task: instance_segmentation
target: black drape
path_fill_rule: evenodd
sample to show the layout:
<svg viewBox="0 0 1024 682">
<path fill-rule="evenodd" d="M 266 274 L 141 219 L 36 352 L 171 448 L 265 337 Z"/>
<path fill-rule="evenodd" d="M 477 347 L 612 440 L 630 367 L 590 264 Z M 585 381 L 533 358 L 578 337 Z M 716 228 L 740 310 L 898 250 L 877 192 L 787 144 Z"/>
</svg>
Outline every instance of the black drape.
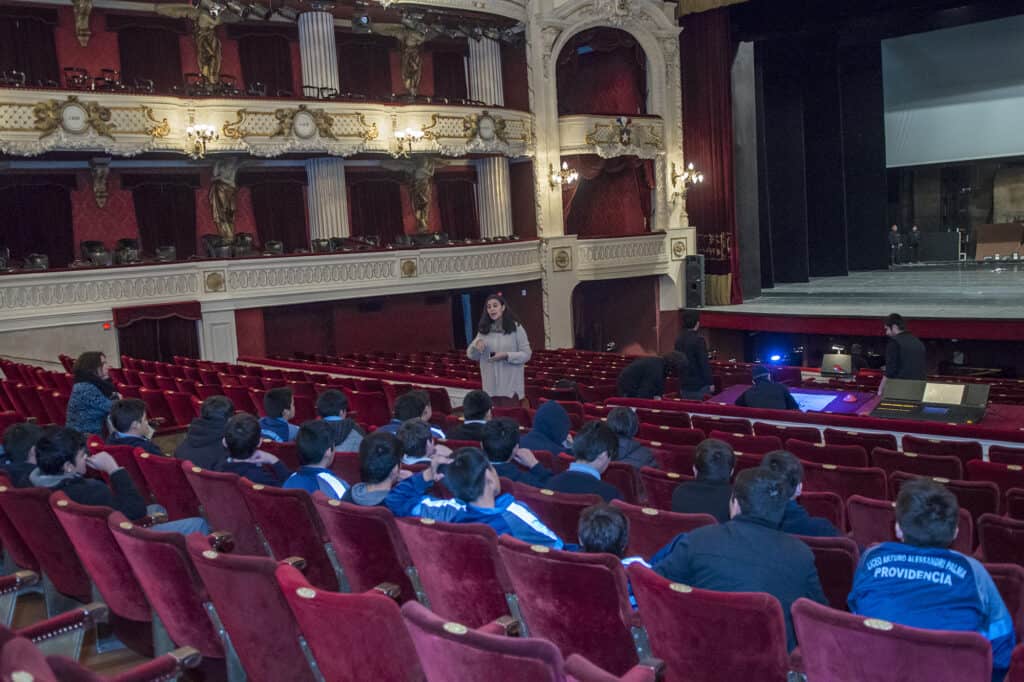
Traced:
<svg viewBox="0 0 1024 682">
<path fill-rule="evenodd" d="M 16 70 L 25 73 L 27 84 L 34 85 L 41 81 L 53 81 L 60 82 L 60 76 L 54 37 L 54 25 L 56 21 L 56 13 L 52 10 L 35 10 L 27 8 L 0 8 L 0 71 Z"/>
<path fill-rule="evenodd" d="M 34 185 L 4 185 L 0 178 L 0 218 L 4 225 L 0 245 L 10 249 L 12 259 L 17 265 L 28 253 L 42 253 L 48 256 L 51 267 L 65 267 L 73 260 L 75 252 L 72 213 L 69 187 L 62 183 Z"/>
<path fill-rule="evenodd" d="M 195 190 L 188 181 L 178 182 L 154 178 L 154 180 L 133 186 L 132 191 L 142 251 L 150 255 L 159 246 L 172 245 L 176 247 L 178 260 L 183 260 L 195 255 L 196 235 L 196 215 Z"/>
<path fill-rule="evenodd" d="M 451 99 L 467 99 L 467 84 L 465 60 L 463 52 L 459 51 L 440 50 L 432 52 L 434 85 L 434 96 Z"/>
<path fill-rule="evenodd" d="M 269 181 L 253 184 L 250 190 L 259 242 L 264 245 L 269 241 L 281 241 L 286 252 L 292 252 L 298 249 L 306 249 L 309 245 L 309 237 L 305 209 L 305 194 L 301 183 L 286 181 Z"/>
<path fill-rule="evenodd" d="M 363 178 L 354 173 L 347 176 L 351 222 L 351 228 L 353 236 L 379 236 L 382 244 L 394 243 L 395 239 L 404 232 L 400 182 L 396 179 L 379 176 Z"/>
<path fill-rule="evenodd" d="M 121 353 L 135 358 L 165 362 L 172 362 L 175 356 L 199 358 L 199 345 L 196 321 L 177 317 L 169 317 L 164 319 L 144 319 L 136 321 L 127 326 L 118 328 L 118 344 Z"/>
<path fill-rule="evenodd" d="M 265 85 L 270 96 L 276 95 L 279 90 L 296 91 L 292 78 L 291 46 L 288 39 L 282 35 L 262 34 L 242 35 L 238 41 L 239 56 L 242 73 L 242 79 L 246 87 L 258 82 Z"/>
<path fill-rule="evenodd" d="M 122 81 L 130 84 L 136 79 L 149 79 L 153 81 L 155 90 L 159 92 L 168 92 L 173 86 L 182 84 L 183 80 L 178 33 L 169 28 L 126 26 L 117 32 Z"/>
<path fill-rule="evenodd" d="M 341 92 L 362 95 L 376 99 L 388 98 L 392 92 L 390 51 L 396 43 L 393 39 L 379 36 L 365 35 L 358 35 L 346 32 L 336 33 L 339 77 L 339 88 Z"/>
<path fill-rule="evenodd" d="M 471 168 L 469 172 L 447 173 L 439 173 L 434 176 L 441 228 L 451 239 L 479 239 L 480 229 L 478 211 L 476 200 L 476 173 Z"/>
</svg>

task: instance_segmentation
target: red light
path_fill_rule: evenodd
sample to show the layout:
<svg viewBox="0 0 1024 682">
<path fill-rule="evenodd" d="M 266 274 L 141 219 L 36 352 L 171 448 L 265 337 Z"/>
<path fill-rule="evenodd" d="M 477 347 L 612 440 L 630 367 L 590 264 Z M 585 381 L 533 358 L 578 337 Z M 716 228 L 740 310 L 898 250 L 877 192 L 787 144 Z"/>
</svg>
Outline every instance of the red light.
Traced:
<svg viewBox="0 0 1024 682">
<path fill-rule="evenodd" d="M 104 322 L 102 325 L 103 330 L 108 331 L 110 330 L 112 325 L 108 322 Z"/>
</svg>

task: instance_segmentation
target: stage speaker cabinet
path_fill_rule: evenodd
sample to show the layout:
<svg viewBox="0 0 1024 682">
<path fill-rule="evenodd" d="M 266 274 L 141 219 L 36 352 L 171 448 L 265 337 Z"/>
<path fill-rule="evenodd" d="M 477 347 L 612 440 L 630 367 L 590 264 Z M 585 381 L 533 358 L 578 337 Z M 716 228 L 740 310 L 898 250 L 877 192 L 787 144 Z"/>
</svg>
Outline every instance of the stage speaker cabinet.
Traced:
<svg viewBox="0 0 1024 682">
<path fill-rule="evenodd" d="M 686 255 L 684 268 L 685 286 L 685 307 L 689 309 L 696 308 L 704 308 L 705 302 L 704 255 Z"/>
</svg>

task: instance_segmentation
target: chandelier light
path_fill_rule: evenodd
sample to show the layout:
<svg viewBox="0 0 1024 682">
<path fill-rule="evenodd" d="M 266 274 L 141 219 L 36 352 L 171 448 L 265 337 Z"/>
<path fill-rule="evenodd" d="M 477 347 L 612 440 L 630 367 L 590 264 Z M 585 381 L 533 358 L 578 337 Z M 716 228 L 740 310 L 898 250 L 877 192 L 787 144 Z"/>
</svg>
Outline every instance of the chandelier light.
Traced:
<svg viewBox="0 0 1024 682">
<path fill-rule="evenodd" d="M 200 159 L 206 156 L 208 144 L 220 138 L 215 127 L 208 124 L 192 124 L 186 130 L 187 136 L 191 145 L 190 156 L 195 159 Z"/>
<path fill-rule="evenodd" d="M 563 161 L 559 170 L 556 171 L 553 166 L 549 163 L 549 182 L 553 188 L 564 187 L 576 182 L 579 178 L 579 172 L 575 169 L 570 169 L 567 162 Z"/>
<path fill-rule="evenodd" d="M 423 129 L 409 128 L 397 130 L 393 133 L 396 141 L 396 146 L 395 151 L 391 154 L 396 158 L 409 158 L 414 143 L 422 139 L 425 135 Z"/>
</svg>

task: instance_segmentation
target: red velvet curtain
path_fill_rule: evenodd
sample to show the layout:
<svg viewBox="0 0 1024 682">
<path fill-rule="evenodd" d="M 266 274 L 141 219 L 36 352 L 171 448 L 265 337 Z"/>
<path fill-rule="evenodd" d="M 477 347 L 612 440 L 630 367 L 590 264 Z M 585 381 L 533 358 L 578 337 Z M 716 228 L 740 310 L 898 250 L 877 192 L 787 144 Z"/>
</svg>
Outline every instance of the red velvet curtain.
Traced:
<svg viewBox="0 0 1024 682">
<path fill-rule="evenodd" d="M 626 235 L 648 232 L 652 210 L 651 193 L 655 185 L 653 162 L 626 155 L 605 160 L 594 154 L 564 157 L 569 166 L 579 171 L 580 179 L 563 190 L 563 204 L 566 234 L 575 234 L 581 237 Z"/>
<path fill-rule="evenodd" d="M 170 28 L 139 26 L 127 26 L 117 31 L 122 80 L 127 83 L 133 83 L 135 79 L 149 79 L 153 81 L 155 90 L 159 92 L 169 92 L 172 87 L 183 83 L 179 38 L 179 34 Z"/>
<path fill-rule="evenodd" d="M 138 225 L 141 250 L 145 253 L 153 253 L 158 246 L 175 245 L 178 260 L 183 260 L 195 255 L 196 239 L 195 181 L 191 177 L 155 176 L 139 178 L 122 175 L 122 186 L 131 189 Z"/>
<path fill-rule="evenodd" d="M 282 35 L 256 33 L 239 36 L 238 46 L 242 80 L 246 88 L 257 82 L 265 84 L 268 95 L 275 96 L 281 90 L 295 93 L 296 89 L 292 79 L 291 47 L 288 38 Z"/>
<path fill-rule="evenodd" d="M 437 173 L 434 177 L 441 227 L 451 240 L 479 239 L 480 235 L 479 215 L 476 199 L 476 169 L 469 168 L 464 170 Z"/>
<path fill-rule="evenodd" d="M 379 173 L 346 173 L 346 180 L 348 187 L 352 235 L 357 236 L 379 236 L 382 245 L 393 243 L 398 236 L 404 234 L 400 180 L 388 174 Z"/>
<path fill-rule="evenodd" d="M 520 162 L 510 163 L 510 190 L 514 233 L 522 239 L 537 238 L 534 167 L 532 159 Z"/>
<path fill-rule="evenodd" d="M 631 35 L 618 29 L 599 28 L 581 32 L 568 41 L 560 53 L 557 65 L 558 115 L 579 114 L 613 114 L 636 115 L 645 114 L 647 93 L 646 56 L 642 48 Z"/>
<path fill-rule="evenodd" d="M 293 252 L 298 249 L 308 249 L 310 242 L 306 214 L 306 197 L 302 183 L 278 180 L 259 182 L 251 186 L 250 190 L 258 240 L 263 246 L 269 241 L 281 241 L 286 252 Z"/>
<path fill-rule="evenodd" d="M 528 111 L 530 109 L 527 60 L 525 44 L 513 45 L 502 43 L 501 48 L 501 61 L 504 107 Z"/>
<path fill-rule="evenodd" d="M 705 255 L 706 275 L 731 275 L 729 299 L 734 304 L 742 302 L 733 183 L 731 73 L 735 47 L 731 34 L 728 8 L 723 8 L 706 12 L 686 15 L 682 21 L 684 30 L 680 38 L 682 65 L 683 119 L 686 123 L 684 142 L 685 158 L 704 173 L 705 181 L 699 189 L 687 194 L 687 210 L 690 223 L 696 225 L 698 233 L 697 251 Z"/>
<path fill-rule="evenodd" d="M 9 248 L 13 264 L 18 265 L 29 253 L 41 253 L 47 255 L 51 267 L 66 267 L 74 258 L 75 251 L 70 190 L 73 186 L 74 175 L 70 177 L 72 184 L 69 188 L 66 177 L 51 182 L 40 178 L 40 184 L 15 184 L 16 176 L 0 177 L 0 213 L 4 226 L 0 238 L 0 246 Z"/>
<path fill-rule="evenodd" d="M 54 29 L 57 19 L 56 11 L 49 9 L 9 7 L 0 7 L 0 71 L 16 70 L 25 73 L 27 85 L 33 86 L 41 82 L 52 81 L 60 83 L 60 76 L 54 37 Z"/>
<path fill-rule="evenodd" d="M 466 99 L 468 90 L 464 52 L 451 50 L 438 50 L 432 52 L 434 87 L 434 97 L 452 99 L 450 100 Z"/>
<path fill-rule="evenodd" d="M 390 51 L 395 45 L 395 41 L 391 38 L 369 35 L 359 35 L 346 32 L 336 32 L 339 79 L 340 92 L 362 95 L 375 99 L 384 99 L 390 96 L 392 91 Z"/>
</svg>

